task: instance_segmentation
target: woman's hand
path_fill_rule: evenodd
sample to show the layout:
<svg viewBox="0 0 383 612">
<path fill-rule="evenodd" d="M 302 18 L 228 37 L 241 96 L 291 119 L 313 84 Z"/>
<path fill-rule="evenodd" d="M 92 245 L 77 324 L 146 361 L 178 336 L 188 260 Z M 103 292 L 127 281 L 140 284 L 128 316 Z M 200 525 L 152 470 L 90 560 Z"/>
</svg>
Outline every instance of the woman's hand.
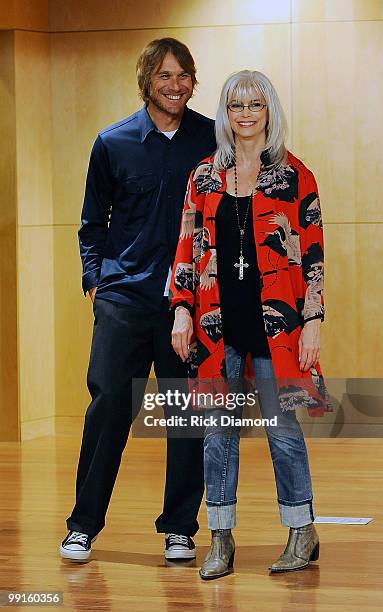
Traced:
<svg viewBox="0 0 383 612">
<path fill-rule="evenodd" d="M 318 361 L 320 349 L 320 329 L 321 319 L 313 319 L 305 324 L 302 330 L 299 341 L 299 366 L 301 371 L 307 371 Z"/>
<path fill-rule="evenodd" d="M 172 333 L 172 346 L 175 351 L 184 362 L 187 358 L 189 353 L 189 346 L 193 332 L 193 321 L 189 310 L 179 305 L 175 310 L 175 318 Z"/>
</svg>

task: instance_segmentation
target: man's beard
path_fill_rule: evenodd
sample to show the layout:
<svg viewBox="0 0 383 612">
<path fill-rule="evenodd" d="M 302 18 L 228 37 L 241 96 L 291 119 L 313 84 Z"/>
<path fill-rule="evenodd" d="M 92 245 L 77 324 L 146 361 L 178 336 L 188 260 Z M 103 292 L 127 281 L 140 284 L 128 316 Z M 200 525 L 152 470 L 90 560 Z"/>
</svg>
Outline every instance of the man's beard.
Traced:
<svg viewBox="0 0 383 612">
<path fill-rule="evenodd" d="M 172 117 L 182 116 L 185 107 L 187 102 L 187 100 L 186 99 L 185 103 L 180 110 L 178 110 L 166 107 L 165 104 L 162 104 L 161 95 L 153 96 L 151 93 L 148 98 L 148 101 L 159 110 Z"/>
</svg>

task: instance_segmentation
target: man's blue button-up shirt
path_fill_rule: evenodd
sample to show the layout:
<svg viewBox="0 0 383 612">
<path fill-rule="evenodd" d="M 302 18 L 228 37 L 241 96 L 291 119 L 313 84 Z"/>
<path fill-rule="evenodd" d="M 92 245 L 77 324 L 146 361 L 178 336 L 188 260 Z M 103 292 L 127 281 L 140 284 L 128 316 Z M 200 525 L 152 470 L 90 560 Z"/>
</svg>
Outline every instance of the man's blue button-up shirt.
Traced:
<svg viewBox="0 0 383 612">
<path fill-rule="evenodd" d="M 169 268 L 173 263 L 178 240 L 183 203 L 189 174 L 199 161 L 215 151 L 214 121 L 186 107 L 179 129 L 171 139 L 157 130 L 144 106 L 138 112 L 100 132 L 92 149 L 87 177 L 84 202 L 79 233 L 80 253 L 83 266 L 82 286 L 85 294 L 90 288 L 97 286 L 97 297 L 151 311 L 157 311 L 161 304 Z"/>
</svg>

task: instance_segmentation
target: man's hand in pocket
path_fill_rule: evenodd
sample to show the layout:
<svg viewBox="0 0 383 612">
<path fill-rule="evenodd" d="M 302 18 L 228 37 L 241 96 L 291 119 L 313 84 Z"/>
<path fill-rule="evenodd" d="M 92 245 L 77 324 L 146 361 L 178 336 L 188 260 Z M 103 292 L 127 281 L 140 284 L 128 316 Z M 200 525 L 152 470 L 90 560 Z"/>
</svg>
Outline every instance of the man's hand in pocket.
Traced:
<svg viewBox="0 0 383 612">
<path fill-rule="evenodd" d="M 94 302 L 95 295 L 97 290 L 97 287 L 96 287 L 89 289 L 88 292 L 92 302 Z"/>
</svg>

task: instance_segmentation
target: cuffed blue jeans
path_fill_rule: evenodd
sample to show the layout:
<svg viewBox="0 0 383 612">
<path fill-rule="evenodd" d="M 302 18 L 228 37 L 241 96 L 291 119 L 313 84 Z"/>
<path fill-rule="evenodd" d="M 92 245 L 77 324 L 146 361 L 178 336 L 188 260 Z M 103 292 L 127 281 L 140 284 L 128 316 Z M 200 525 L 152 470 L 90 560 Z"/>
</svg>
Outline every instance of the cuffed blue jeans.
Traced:
<svg viewBox="0 0 383 612">
<path fill-rule="evenodd" d="M 294 410 L 282 412 L 278 399 L 276 383 L 271 358 L 255 357 L 253 361 L 254 373 L 262 418 L 269 419 L 276 416 L 277 426 L 264 426 L 269 446 L 274 469 L 280 518 L 283 525 L 295 528 L 301 527 L 314 521 L 312 488 L 307 451 L 302 431 Z M 240 427 L 233 425 L 217 425 L 206 427 L 204 442 L 204 466 L 206 490 L 206 501 L 209 530 L 230 529 L 236 526 L 236 512 L 239 459 Z M 243 377 L 245 358 L 232 347 L 225 345 L 226 368 L 230 392 L 242 391 L 241 384 Z M 222 413 L 238 417 L 242 416 L 242 408 L 238 406 L 234 410 L 220 409 L 208 410 L 207 415 L 214 417 L 219 424 Z"/>
</svg>

